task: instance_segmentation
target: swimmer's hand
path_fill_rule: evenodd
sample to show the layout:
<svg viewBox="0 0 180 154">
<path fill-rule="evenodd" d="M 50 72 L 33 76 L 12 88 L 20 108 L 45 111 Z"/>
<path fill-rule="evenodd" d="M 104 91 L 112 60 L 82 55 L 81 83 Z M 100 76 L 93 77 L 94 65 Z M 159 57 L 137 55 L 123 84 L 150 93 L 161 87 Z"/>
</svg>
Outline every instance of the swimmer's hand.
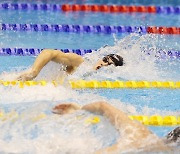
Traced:
<svg viewBox="0 0 180 154">
<path fill-rule="evenodd" d="M 62 115 L 72 113 L 76 111 L 76 110 L 80 110 L 82 108 L 77 104 L 73 103 L 69 103 L 67 104 L 62 104 L 55 106 L 52 110 L 53 113 Z"/>
<path fill-rule="evenodd" d="M 36 73 L 35 73 L 31 71 L 21 74 L 19 77 L 18 76 L 16 80 L 21 81 L 27 81 L 32 80 L 37 76 Z"/>
</svg>

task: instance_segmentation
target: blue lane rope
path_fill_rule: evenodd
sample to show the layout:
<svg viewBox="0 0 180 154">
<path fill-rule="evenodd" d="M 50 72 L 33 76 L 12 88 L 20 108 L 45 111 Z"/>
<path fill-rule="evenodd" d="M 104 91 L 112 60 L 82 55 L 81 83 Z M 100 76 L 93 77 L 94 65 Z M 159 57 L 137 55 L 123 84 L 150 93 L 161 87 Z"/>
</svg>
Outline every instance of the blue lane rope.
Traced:
<svg viewBox="0 0 180 154">
<path fill-rule="evenodd" d="M 147 31 L 148 27 L 142 26 L 136 27 L 138 26 L 113 26 L 95 25 L 67 25 L 49 24 L 7 24 L 3 23 L 1 24 L 0 25 L 0 29 L 4 31 L 8 30 L 19 31 L 32 31 L 36 32 L 41 31 L 62 32 L 68 32 L 81 33 L 79 32 L 86 33 L 102 33 L 106 34 L 117 33 L 136 33 L 134 32 L 141 33 L 147 33 Z"/>
<path fill-rule="evenodd" d="M 78 33 L 94 33 L 98 34 L 103 33 L 103 34 L 122 33 L 137 33 L 144 34 L 148 33 L 163 34 L 175 34 L 179 35 L 180 33 L 180 27 L 159 27 L 133 26 L 117 26 L 99 25 L 67 25 L 49 24 L 7 24 L 4 23 L 0 24 L 0 30 L 7 31 L 7 30 L 16 31 L 24 31 L 43 32 L 64 32 L 71 33 L 69 32 Z"/>
<path fill-rule="evenodd" d="M 173 7 L 171 6 L 166 6 L 168 7 L 164 6 L 157 6 L 156 9 L 156 13 L 160 14 L 161 13 L 170 14 L 171 13 L 180 14 L 180 6 Z"/>
<path fill-rule="evenodd" d="M 48 11 L 46 10 L 61 11 L 62 9 L 62 5 L 58 4 L 38 4 L 22 3 L 3 3 L 1 4 L 0 5 L 0 9 L 11 10 L 39 10 Z M 179 14 L 180 12 L 180 6 L 174 6 L 176 7 L 170 6 L 155 6 L 156 10 L 156 13 L 160 13 L 171 14 L 169 13 Z"/>
<path fill-rule="evenodd" d="M 0 48 L 0 55 L 3 56 L 7 56 L 11 55 L 18 56 L 36 56 L 40 54 L 40 52 L 44 49 L 32 48 Z M 93 53 L 91 52 L 96 51 L 98 50 L 86 49 L 57 49 L 60 50 L 65 53 L 75 53 L 79 55 L 84 55 L 88 53 Z"/>
<path fill-rule="evenodd" d="M 44 11 L 48 10 L 52 10 L 56 11 L 61 10 L 61 6 L 63 5 L 57 4 L 38 4 L 22 3 L 3 3 L 1 4 L 0 5 L 0 9 L 11 10 L 44 10 Z"/>
<path fill-rule="evenodd" d="M 10 55 L 19 56 L 36 56 L 40 54 L 40 52 L 44 49 L 28 48 L 0 48 L 0 56 L 6 56 Z M 161 49 L 157 51 L 158 55 L 160 55 L 161 58 L 171 57 L 180 58 L 180 51 L 173 50 L 165 51 Z M 94 51 L 98 51 L 95 49 L 96 50 L 88 49 L 58 49 L 66 53 L 70 53 L 68 52 L 79 54 L 77 55 L 82 55 L 82 56 L 88 53 L 92 53 Z M 151 52 L 145 51 L 147 54 L 151 54 Z"/>
</svg>

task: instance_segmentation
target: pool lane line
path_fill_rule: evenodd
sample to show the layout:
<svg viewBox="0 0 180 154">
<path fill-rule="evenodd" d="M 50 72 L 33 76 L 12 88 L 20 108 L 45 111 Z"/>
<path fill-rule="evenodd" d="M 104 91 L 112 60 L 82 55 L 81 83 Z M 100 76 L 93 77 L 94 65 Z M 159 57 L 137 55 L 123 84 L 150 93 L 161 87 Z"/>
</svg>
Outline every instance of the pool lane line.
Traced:
<svg viewBox="0 0 180 154">
<path fill-rule="evenodd" d="M 67 82 L 69 82 L 69 86 L 73 89 L 99 89 L 103 88 L 112 89 L 140 89 L 149 88 L 168 89 L 179 89 L 180 87 L 180 81 L 130 81 L 123 81 L 119 80 L 113 81 L 104 80 L 106 81 L 88 80 L 71 80 Z M 64 85 L 62 80 L 44 81 L 46 80 L 34 81 L 20 81 L 12 80 L 14 81 L 4 80 L 0 80 L 0 86 L 3 86 L 9 88 L 15 87 L 22 88 L 28 87 L 45 86 L 52 86 L 56 87 Z"/>
<path fill-rule="evenodd" d="M 73 4 L 63 4 L 61 8 L 62 11 L 67 12 L 75 12 L 80 11 L 87 12 L 91 12 L 96 13 L 94 12 L 112 13 L 152 13 L 161 14 L 159 13 L 169 14 L 173 13 L 176 14 L 180 14 L 180 6 L 172 7 L 174 6 L 148 6 L 138 5 L 140 6 L 132 5 L 98 5 L 94 4 L 90 5 L 83 4 L 85 5 Z"/>
<path fill-rule="evenodd" d="M 44 49 L 32 48 L 0 48 L 0 56 L 12 56 L 10 55 L 17 56 L 36 56 L 40 54 L 40 52 Z M 154 52 L 158 53 L 157 54 L 158 58 L 164 59 L 165 58 L 180 58 L 180 51 L 174 50 L 170 50 L 166 51 L 162 49 L 160 49 Z M 96 49 L 92 50 L 94 49 L 58 49 L 56 50 L 60 50 L 65 53 L 74 53 L 82 56 L 88 53 L 97 52 L 99 51 Z M 142 51 L 148 55 L 152 55 L 150 54 L 154 51 Z"/>
<path fill-rule="evenodd" d="M 99 25 L 72 25 L 44 24 L 9 24 L 1 23 L 0 26 L 0 30 L 5 31 L 24 31 L 43 32 L 59 32 L 76 33 L 78 34 L 83 33 L 88 34 L 86 33 L 99 34 L 109 34 L 134 33 L 145 34 L 149 33 L 156 34 L 163 34 L 163 35 L 167 34 L 172 35 L 172 34 L 176 35 L 180 35 L 180 27 L 166 27 L 146 26 L 119 26 Z"/>
<path fill-rule="evenodd" d="M 128 116 L 131 120 L 135 120 L 140 122 L 145 125 L 154 126 L 175 126 L 180 125 L 180 116 L 166 115 L 167 116 L 155 115 L 148 116 L 146 115 L 130 115 Z M 41 113 L 30 117 L 28 116 L 26 119 L 25 114 L 26 113 L 22 113 L 22 114 L 14 110 L 13 110 L 9 112 L 5 112 L 4 110 L 0 110 L 0 122 L 3 122 L 8 120 L 11 121 L 15 122 L 19 120 L 18 119 L 22 120 L 24 117 L 26 121 L 28 119 L 32 122 L 37 122 L 40 120 L 46 119 L 46 118 L 51 115 L 48 115 L 46 113 L 42 112 Z M 88 118 L 84 121 L 85 123 L 96 124 L 100 123 L 101 121 L 100 117 L 98 116 L 93 116 L 89 118 Z M 77 116 L 75 120 L 79 120 L 82 118 Z"/>
<path fill-rule="evenodd" d="M 45 11 L 51 10 L 49 11 L 56 11 L 71 12 L 75 12 L 79 11 L 84 12 L 91 12 L 95 13 L 99 12 L 106 13 L 146 13 L 165 14 L 180 14 L 180 6 L 148 6 L 138 5 L 140 6 L 134 5 L 100 5 L 94 4 L 90 5 L 86 4 L 81 5 L 79 4 L 43 4 L 39 4 L 21 3 L 4 3 L 0 4 L 0 9 L 5 10 L 27 10 L 34 11 L 38 10 Z"/>
</svg>

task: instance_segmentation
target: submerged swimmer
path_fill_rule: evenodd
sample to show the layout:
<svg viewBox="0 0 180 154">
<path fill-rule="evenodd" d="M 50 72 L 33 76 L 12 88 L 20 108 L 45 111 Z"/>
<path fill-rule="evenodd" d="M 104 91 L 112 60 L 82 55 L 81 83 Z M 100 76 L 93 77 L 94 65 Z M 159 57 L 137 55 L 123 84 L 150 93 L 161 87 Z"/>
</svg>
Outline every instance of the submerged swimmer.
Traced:
<svg viewBox="0 0 180 154">
<path fill-rule="evenodd" d="M 54 107 L 52 112 L 56 114 L 61 114 L 61 115 L 75 112 L 77 110 L 84 110 L 95 113 L 104 115 L 104 116 L 110 120 L 110 121 L 116 128 L 120 133 L 120 139 L 113 145 L 104 149 L 99 150 L 97 153 L 112 153 L 131 152 L 137 152 L 135 151 L 144 152 L 166 152 L 171 153 L 172 151 L 171 150 L 170 143 L 172 144 L 177 143 L 175 144 L 180 144 L 180 127 L 175 128 L 174 130 L 169 133 L 168 134 L 164 139 L 161 139 L 153 133 L 146 127 L 142 124 L 136 121 L 132 120 L 122 111 L 105 102 L 95 102 L 97 103 L 92 103 L 81 107 L 77 104 L 73 103 L 65 104 L 61 104 Z"/>
<path fill-rule="evenodd" d="M 57 63 L 59 63 L 65 66 L 65 70 L 67 73 L 68 74 L 72 74 L 76 69 L 78 67 L 84 62 L 83 58 L 79 55 L 72 53 L 65 53 L 59 50 L 45 49 L 38 55 L 31 69 L 27 72 L 21 75 L 16 79 L 20 80 L 25 81 L 34 79 L 39 73 L 42 69 L 48 62 L 53 61 Z M 94 66 L 94 69 L 97 70 L 104 66 L 107 66 L 112 64 L 115 66 L 122 66 L 123 64 L 123 59 L 121 56 L 114 54 L 109 54 L 102 59 L 97 62 Z"/>
</svg>

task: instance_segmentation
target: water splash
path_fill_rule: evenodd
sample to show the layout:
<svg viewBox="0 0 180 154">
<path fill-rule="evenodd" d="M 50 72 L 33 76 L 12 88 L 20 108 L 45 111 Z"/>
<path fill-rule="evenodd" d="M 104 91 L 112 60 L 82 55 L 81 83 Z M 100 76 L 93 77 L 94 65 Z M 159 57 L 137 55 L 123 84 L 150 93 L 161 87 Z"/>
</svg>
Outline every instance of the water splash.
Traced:
<svg viewBox="0 0 180 154">
<path fill-rule="evenodd" d="M 136 109 L 135 105 L 131 105 L 120 100 L 104 97 L 95 92 L 79 91 L 73 90 L 66 84 L 62 86 L 55 87 L 49 83 L 46 87 L 39 86 L 33 87 L 26 87 L 22 89 L 15 87 L 6 87 L 0 86 L 0 108 L 5 111 L 12 110 L 23 113 L 24 117 L 20 118 L 16 121 L 6 120 L 8 121 L 0 121 L 0 126 L 1 130 L 0 135 L 0 152 L 7 153 L 15 152 L 16 153 L 86 153 L 91 153 L 98 149 L 112 144 L 113 139 L 109 142 L 109 136 L 105 139 L 103 134 L 113 133 L 110 135 L 116 139 L 118 136 L 116 131 L 114 131 L 112 126 L 106 121 L 97 127 L 97 136 L 92 133 L 95 128 L 89 128 L 81 124 L 83 120 L 78 121 L 74 121 L 74 115 L 71 115 L 61 118 L 51 114 L 51 109 L 56 103 L 71 102 L 76 102 L 82 105 L 92 102 L 102 100 L 110 102 L 110 103 L 128 114 L 142 114 L 151 115 L 155 113 L 163 115 L 173 114 L 174 115 L 179 115 L 179 113 L 159 110 L 145 107 L 140 111 Z M 115 39 L 115 45 L 100 48 L 99 51 L 84 56 L 85 60 L 85 63 L 81 65 L 73 75 L 67 77 L 66 81 L 72 79 L 83 79 L 90 80 L 88 79 L 107 80 L 107 79 L 114 80 L 120 79 L 127 80 L 159 80 L 166 79 L 168 73 L 172 73 L 159 69 L 156 55 L 158 38 L 153 35 L 145 35 L 141 36 L 134 34 L 132 34 L 121 40 Z M 119 67 L 115 67 L 111 66 L 106 68 L 105 67 L 97 71 L 92 70 L 93 63 L 105 55 L 113 52 L 121 55 L 125 61 L 125 66 Z M 52 62 L 45 67 L 36 79 L 37 80 L 56 80 L 64 74 L 62 71 L 62 66 Z M 0 75 L 0 79 L 7 80 L 14 80 L 23 68 L 17 71 L 5 72 Z M 50 115 L 45 118 L 35 122 L 30 122 L 31 117 L 37 115 L 42 112 L 44 112 Z M 148 55 L 143 51 L 152 51 L 150 55 Z M 88 113 L 87 116 L 91 116 Z M 104 128 L 109 128 L 108 130 Z"/>
<path fill-rule="evenodd" d="M 117 79 L 124 80 L 150 80 L 148 81 L 157 80 L 165 80 L 168 78 L 169 72 L 168 72 L 159 68 L 159 58 L 161 55 L 160 56 L 158 52 L 160 48 L 162 49 L 159 44 L 165 44 L 164 39 L 160 40 L 158 36 L 154 35 L 143 35 L 141 36 L 137 34 L 131 34 L 120 40 L 117 40 L 115 37 L 115 42 L 114 46 L 108 46 L 100 48 L 98 51 L 94 51 L 94 52 L 90 54 L 86 54 L 84 57 L 86 61 L 78 69 L 78 71 L 73 74 L 70 78 L 73 79 L 85 79 L 89 80 L 91 79 L 95 79 L 108 80 L 106 79 L 115 80 L 119 80 Z M 113 53 L 121 55 L 124 59 L 125 65 L 120 67 L 109 66 L 105 68 L 105 67 L 95 72 L 92 68 L 96 61 L 100 60 L 104 56 Z M 165 46 L 162 48 L 166 48 Z"/>
</svg>

